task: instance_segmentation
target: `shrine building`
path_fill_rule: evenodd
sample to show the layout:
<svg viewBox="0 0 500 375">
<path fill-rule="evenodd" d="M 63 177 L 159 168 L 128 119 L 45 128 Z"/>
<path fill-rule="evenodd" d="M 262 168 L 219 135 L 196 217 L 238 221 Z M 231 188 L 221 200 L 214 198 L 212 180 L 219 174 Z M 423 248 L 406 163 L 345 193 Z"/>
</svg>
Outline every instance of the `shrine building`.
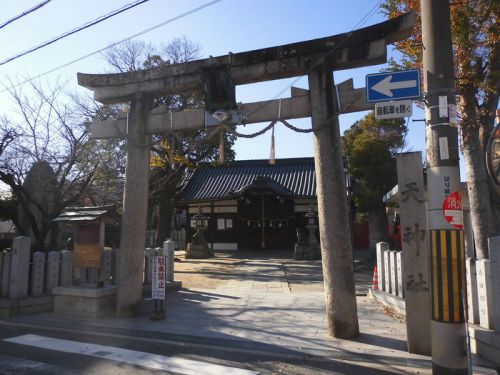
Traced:
<svg viewBox="0 0 500 375">
<path fill-rule="evenodd" d="M 222 165 L 201 164 L 188 176 L 180 194 L 180 205 L 187 210 L 187 242 L 191 238 L 194 232 L 195 223 L 193 218 L 201 208 L 208 224 L 206 239 L 210 247 L 214 250 L 263 249 L 285 249 L 292 250 L 297 239 L 296 228 L 305 228 L 306 222 L 305 213 L 311 208 L 316 211 L 316 184 L 314 158 L 277 159 L 273 165 L 267 160 L 248 160 L 227 162 Z"/>
</svg>

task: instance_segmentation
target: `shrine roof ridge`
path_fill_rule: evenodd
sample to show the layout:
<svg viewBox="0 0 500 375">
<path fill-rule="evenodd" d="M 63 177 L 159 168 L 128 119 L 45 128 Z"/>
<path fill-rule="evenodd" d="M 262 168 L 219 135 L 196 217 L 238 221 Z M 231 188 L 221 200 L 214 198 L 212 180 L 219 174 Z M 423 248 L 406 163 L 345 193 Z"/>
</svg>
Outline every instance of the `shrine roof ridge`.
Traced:
<svg viewBox="0 0 500 375">
<path fill-rule="evenodd" d="M 275 164 L 270 164 L 268 160 L 244 160 L 229 162 L 223 165 L 215 166 L 211 164 L 201 164 L 187 177 L 179 195 L 180 202 L 184 203 L 206 201 L 215 201 L 235 198 L 235 192 L 245 192 L 245 188 L 251 187 L 259 177 L 264 177 L 259 181 L 273 181 L 260 187 L 273 191 L 279 195 L 289 196 L 295 198 L 316 198 L 316 184 L 314 158 L 305 158 L 276 159 Z"/>
</svg>

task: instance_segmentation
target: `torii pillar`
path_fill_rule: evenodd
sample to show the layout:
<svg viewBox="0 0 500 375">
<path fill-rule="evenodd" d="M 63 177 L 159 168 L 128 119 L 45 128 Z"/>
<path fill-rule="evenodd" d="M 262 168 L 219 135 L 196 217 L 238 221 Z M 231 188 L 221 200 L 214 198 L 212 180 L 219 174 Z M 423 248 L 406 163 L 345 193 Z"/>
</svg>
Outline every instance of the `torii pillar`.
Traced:
<svg viewBox="0 0 500 375">
<path fill-rule="evenodd" d="M 333 79 L 333 68 L 325 63 L 314 68 L 308 76 L 310 95 L 312 125 L 314 132 L 313 142 L 314 148 L 315 171 L 317 182 L 316 192 L 318 203 L 318 214 L 324 284 L 325 290 L 336 291 L 332 293 L 325 293 L 327 318 L 329 331 L 334 333 L 336 338 L 352 338 L 358 336 L 359 332 L 358 319 L 347 320 L 335 319 L 335 316 L 357 316 L 357 307 L 355 297 L 355 289 L 353 263 L 353 256 L 347 199 L 338 115 L 337 99 Z"/>
<path fill-rule="evenodd" d="M 123 202 L 122 228 L 120 238 L 120 251 L 118 257 L 117 280 L 117 307 L 116 314 L 120 317 L 133 317 L 139 313 L 140 302 L 142 298 L 142 283 L 145 237 L 147 226 L 147 218 L 150 160 L 151 137 L 147 133 L 147 117 L 153 105 L 153 97 L 137 93 L 131 101 L 131 108 L 128 116 L 126 173 Z"/>
</svg>

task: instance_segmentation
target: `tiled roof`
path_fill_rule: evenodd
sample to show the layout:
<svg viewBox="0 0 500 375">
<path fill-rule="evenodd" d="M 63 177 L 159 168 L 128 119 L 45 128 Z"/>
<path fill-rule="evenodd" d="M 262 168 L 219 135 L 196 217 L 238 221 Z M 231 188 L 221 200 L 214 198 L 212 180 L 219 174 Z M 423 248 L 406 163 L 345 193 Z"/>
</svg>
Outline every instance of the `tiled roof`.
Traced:
<svg viewBox="0 0 500 375">
<path fill-rule="evenodd" d="M 247 160 L 230 162 L 220 166 L 215 166 L 208 164 L 200 164 L 188 178 L 180 194 L 180 202 L 211 201 L 233 198 L 238 192 L 253 184 L 258 177 L 266 177 L 265 181 L 273 185 L 275 191 L 277 186 L 281 186 L 282 191 L 288 191 L 293 193 L 294 198 L 311 198 L 316 197 L 316 184 L 314 162 L 314 158 L 295 158 L 291 159 L 277 159 L 274 165 L 269 164 L 269 160 Z"/>
<path fill-rule="evenodd" d="M 83 222 L 92 221 L 96 220 L 102 216 L 108 215 L 111 216 L 116 216 L 115 205 L 109 205 L 107 206 L 81 207 L 68 207 L 56 218 L 52 221 L 69 222 Z"/>
</svg>

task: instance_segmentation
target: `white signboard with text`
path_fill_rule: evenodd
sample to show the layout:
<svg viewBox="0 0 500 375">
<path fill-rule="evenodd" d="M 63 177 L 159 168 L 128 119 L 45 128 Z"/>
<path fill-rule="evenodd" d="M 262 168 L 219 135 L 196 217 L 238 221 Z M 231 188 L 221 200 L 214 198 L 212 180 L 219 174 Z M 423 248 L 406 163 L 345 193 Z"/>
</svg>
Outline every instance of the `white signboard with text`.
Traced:
<svg viewBox="0 0 500 375">
<path fill-rule="evenodd" d="M 166 272 L 165 263 L 166 261 L 165 256 L 154 256 L 152 264 L 152 299 L 157 299 L 164 300 L 165 298 Z"/>
<path fill-rule="evenodd" d="M 399 101 L 393 101 L 379 102 L 375 104 L 375 119 L 390 119 L 397 118 L 408 117 L 412 116 L 412 100 L 401 100 Z"/>
</svg>

